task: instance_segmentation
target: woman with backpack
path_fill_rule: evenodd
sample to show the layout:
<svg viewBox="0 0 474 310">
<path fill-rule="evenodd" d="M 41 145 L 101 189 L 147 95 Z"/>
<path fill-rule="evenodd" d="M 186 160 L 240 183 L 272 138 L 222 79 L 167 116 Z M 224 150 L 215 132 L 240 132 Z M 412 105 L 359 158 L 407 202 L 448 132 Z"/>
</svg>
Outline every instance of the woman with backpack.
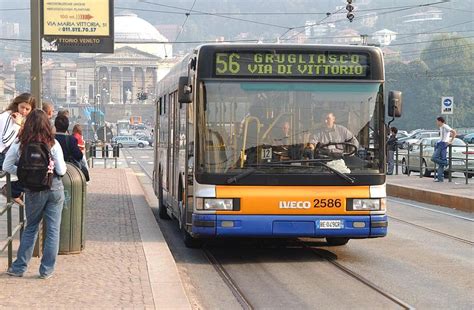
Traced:
<svg viewBox="0 0 474 310">
<path fill-rule="evenodd" d="M 16 259 L 7 271 L 10 276 L 22 277 L 26 270 L 32 255 L 41 219 L 45 218 L 46 233 L 44 241 L 43 254 L 39 270 L 40 278 L 46 279 L 52 276 L 54 269 L 59 248 L 59 243 L 61 216 L 64 200 L 64 189 L 61 178 L 66 172 L 66 164 L 64 160 L 62 149 L 59 142 L 55 140 L 53 131 L 46 114 L 41 110 L 35 110 L 27 117 L 23 128 L 18 137 L 17 141 L 13 143 L 7 153 L 3 166 L 4 170 L 18 177 L 25 190 L 26 226 L 22 235 Z"/>
<path fill-rule="evenodd" d="M 28 114 L 35 109 L 36 101 L 35 103 L 35 98 L 28 93 L 23 93 L 13 99 L 11 103 L 4 112 L 0 113 L 0 133 L 1 137 L 0 142 L 0 169 L 4 161 L 5 156 L 11 144 L 14 142 L 18 135 Z M 20 203 L 23 190 L 21 186 L 16 182 L 12 182 L 12 197 L 16 203 Z M 2 195 L 6 196 L 6 186 L 3 186 L 0 191 Z"/>
</svg>

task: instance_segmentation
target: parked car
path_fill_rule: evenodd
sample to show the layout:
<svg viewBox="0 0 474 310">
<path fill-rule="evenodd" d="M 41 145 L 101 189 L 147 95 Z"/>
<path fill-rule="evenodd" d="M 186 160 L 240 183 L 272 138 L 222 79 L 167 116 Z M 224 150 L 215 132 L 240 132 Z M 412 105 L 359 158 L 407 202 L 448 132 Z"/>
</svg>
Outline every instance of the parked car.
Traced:
<svg viewBox="0 0 474 310">
<path fill-rule="evenodd" d="M 400 132 L 402 131 L 398 131 L 396 137 L 398 138 L 396 139 L 400 139 L 407 138 L 409 136 L 407 132 L 406 131 Z"/>
<path fill-rule="evenodd" d="M 435 166 L 431 159 L 434 152 L 434 144 L 439 141 L 439 137 L 423 138 L 418 143 L 410 145 L 409 156 L 408 160 L 408 154 L 403 154 L 401 162 L 402 164 L 402 174 L 408 174 L 412 171 L 420 172 L 420 159 L 421 161 L 421 175 L 428 177 L 434 172 Z M 466 172 L 466 155 L 468 156 L 468 169 L 467 173 L 470 178 L 474 175 L 474 147 L 470 147 L 466 153 L 466 143 L 456 137 L 452 144 L 452 156 L 451 160 L 452 164 L 452 171 Z M 421 160 L 420 157 L 420 144 L 423 146 Z M 448 156 L 448 162 L 449 160 L 449 153 Z"/>
<path fill-rule="evenodd" d="M 131 129 L 140 130 L 147 130 L 147 126 L 145 124 L 139 123 L 141 124 L 137 124 L 130 126 L 133 128 Z"/>
<path fill-rule="evenodd" d="M 133 135 L 136 137 L 140 140 L 146 141 L 148 142 L 150 146 L 153 146 L 154 139 L 153 136 L 150 135 L 142 132 L 137 132 Z"/>
<path fill-rule="evenodd" d="M 117 136 L 112 139 L 113 144 L 114 143 L 118 143 L 116 144 L 121 148 L 126 146 L 127 147 L 137 147 L 142 148 L 149 145 L 149 143 L 134 136 Z"/>
<path fill-rule="evenodd" d="M 463 141 L 470 144 L 474 144 L 474 133 L 469 133 L 471 134 L 467 134 L 463 137 Z"/>
<path fill-rule="evenodd" d="M 409 144 L 412 144 L 424 138 L 439 137 L 439 131 L 428 130 L 424 130 L 422 131 L 418 131 L 414 133 L 407 137 L 398 139 L 398 142 L 399 148 L 406 149 L 407 149 Z"/>
</svg>

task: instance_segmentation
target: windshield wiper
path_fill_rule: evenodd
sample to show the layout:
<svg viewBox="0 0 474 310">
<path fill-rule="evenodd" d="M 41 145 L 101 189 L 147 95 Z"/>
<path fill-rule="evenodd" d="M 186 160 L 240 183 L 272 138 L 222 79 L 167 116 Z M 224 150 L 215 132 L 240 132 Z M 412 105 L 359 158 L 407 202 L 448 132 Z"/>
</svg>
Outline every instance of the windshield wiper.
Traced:
<svg viewBox="0 0 474 310">
<path fill-rule="evenodd" d="M 250 168 L 245 171 L 241 173 L 227 179 L 227 184 L 238 183 L 236 182 L 243 178 L 244 178 L 254 173 L 257 169 L 253 168 Z"/>
<path fill-rule="evenodd" d="M 325 163 L 325 160 L 315 159 L 312 159 L 308 160 L 302 160 L 290 161 L 288 162 L 299 163 L 305 163 L 305 162 L 318 164 L 326 168 L 340 177 L 344 179 L 348 182 L 352 184 L 355 182 L 355 179 L 342 172 L 341 172 Z M 266 167 L 264 166 L 271 167 L 291 167 L 293 168 L 298 167 L 307 168 L 312 166 L 297 165 L 287 164 L 284 162 L 281 163 L 267 163 L 259 165 L 257 166 L 262 167 Z"/>
</svg>

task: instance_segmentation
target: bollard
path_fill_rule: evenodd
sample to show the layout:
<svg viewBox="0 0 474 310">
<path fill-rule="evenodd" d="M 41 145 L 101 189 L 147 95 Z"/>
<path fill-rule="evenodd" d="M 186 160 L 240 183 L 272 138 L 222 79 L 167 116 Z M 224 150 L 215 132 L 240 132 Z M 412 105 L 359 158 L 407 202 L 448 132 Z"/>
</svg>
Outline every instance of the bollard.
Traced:
<svg viewBox="0 0 474 310">
<path fill-rule="evenodd" d="M 423 158 L 423 145 L 420 141 L 420 151 L 419 160 L 420 164 L 419 168 L 420 166 L 419 172 L 420 170 L 420 176 L 418 177 L 423 178 L 422 168 Z"/>
<path fill-rule="evenodd" d="M 406 166 L 407 164 L 406 170 L 407 168 L 406 172 L 407 170 L 407 176 L 410 176 L 410 168 L 409 170 L 410 164 L 410 145 L 408 142 L 408 147 L 407 151 L 408 149 L 407 157 L 407 161 Z"/>
<path fill-rule="evenodd" d="M 398 165 L 399 161 L 398 150 L 399 152 L 398 144 L 396 145 L 395 156 L 395 174 L 398 175 Z"/>
<path fill-rule="evenodd" d="M 452 172 L 451 174 L 452 168 L 452 146 L 450 143 L 448 146 L 449 153 L 448 170 L 449 182 L 452 182 Z"/>
<path fill-rule="evenodd" d="M 114 146 L 113 144 L 113 157 L 117 158 L 120 157 L 119 152 L 120 149 L 116 143 Z"/>
<path fill-rule="evenodd" d="M 469 150 L 469 146 L 466 142 L 465 161 L 465 184 L 468 184 L 469 170 L 467 169 L 469 169 L 468 165 L 469 157 L 468 159 Z"/>
<path fill-rule="evenodd" d="M 95 158 L 96 156 L 96 146 L 95 144 L 91 144 L 89 151 L 89 157 L 91 158 Z"/>
</svg>

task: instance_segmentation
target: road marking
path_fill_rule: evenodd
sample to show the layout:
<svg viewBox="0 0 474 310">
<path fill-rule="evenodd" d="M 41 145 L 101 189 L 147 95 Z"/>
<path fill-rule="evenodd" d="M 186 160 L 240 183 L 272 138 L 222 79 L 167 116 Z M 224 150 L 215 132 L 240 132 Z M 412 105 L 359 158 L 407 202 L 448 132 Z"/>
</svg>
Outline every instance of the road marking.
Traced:
<svg viewBox="0 0 474 310">
<path fill-rule="evenodd" d="M 467 217 L 462 216 L 453 214 L 446 212 L 441 211 L 418 205 L 401 201 L 396 199 L 388 198 L 387 199 L 387 200 L 402 204 L 410 206 L 416 208 L 426 210 L 432 212 L 441 214 L 454 217 L 456 218 L 463 219 L 469 221 L 474 222 L 474 219 Z"/>
<path fill-rule="evenodd" d="M 129 163 L 133 164 L 137 164 L 137 162 L 136 161 L 132 161 Z"/>
<path fill-rule="evenodd" d="M 150 158 L 150 157 L 146 155 L 144 156 L 140 156 L 140 158 L 145 159 Z"/>
<path fill-rule="evenodd" d="M 135 175 L 138 176 L 142 176 L 142 177 L 146 176 L 146 174 L 141 172 L 135 172 Z"/>
<path fill-rule="evenodd" d="M 126 156 L 127 159 L 132 159 L 134 157 L 130 156 Z"/>
<path fill-rule="evenodd" d="M 147 162 L 147 164 L 153 165 L 155 163 L 153 162 Z"/>
</svg>

